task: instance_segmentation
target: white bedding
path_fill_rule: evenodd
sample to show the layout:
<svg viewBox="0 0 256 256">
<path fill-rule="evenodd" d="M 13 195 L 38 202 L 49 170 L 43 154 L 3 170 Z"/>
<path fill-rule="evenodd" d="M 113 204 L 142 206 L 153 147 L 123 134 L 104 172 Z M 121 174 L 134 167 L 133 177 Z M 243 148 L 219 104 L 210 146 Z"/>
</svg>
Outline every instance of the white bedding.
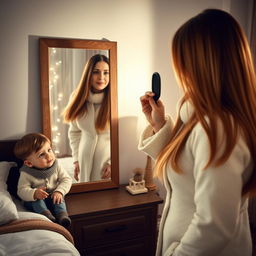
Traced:
<svg viewBox="0 0 256 256">
<path fill-rule="evenodd" d="M 79 256 L 79 253 L 72 243 L 67 240 L 64 236 L 56 232 L 51 231 L 47 230 L 28 230 L 30 231 L 25 231 L 0 235 L 0 256 L 53 256 L 57 255 L 68 256 Z M 48 220 L 45 216 L 35 213 L 26 211 L 23 207 L 18 200 L 13 200 L 17 208 L 18 212 L 19 219 L 40 218 Z"/>
<path fill-rule="evenodd" d="M 61 157 L 63 158 L 58 158 L 58 162 L 68 173 L 72 179 L 72 183 L 77 183 L 77 182 L 74 178 L 74 169 L 73 158 L 71 157 Z"/>
</svg>

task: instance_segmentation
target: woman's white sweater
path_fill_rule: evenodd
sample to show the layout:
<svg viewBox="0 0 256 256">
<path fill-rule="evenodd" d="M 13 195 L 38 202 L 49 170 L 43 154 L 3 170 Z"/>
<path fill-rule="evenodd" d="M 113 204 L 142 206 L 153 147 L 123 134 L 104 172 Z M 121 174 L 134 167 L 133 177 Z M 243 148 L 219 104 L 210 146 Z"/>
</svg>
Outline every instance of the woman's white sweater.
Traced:
<svg viewBox="0 0 256 256">
<path fill-rule="evenodd" d="M 73 162 L 78 161 L 80 169 L 80 182 L 94 181 L 102 179 L 101 176 L 103 167 L 107 164 L 111 164 L 110 157 L 110 130 L 108 129 L 100 133 L 97 133 L 95 126 L 96 119 L 105 93 L 93 94 L 91 92 L 87 103 L 87 111 L 82 117 L 77 119 L 70 123 L 69 131 L 68 133 L 70 144 L 72 150 Z"/>
<path fill-rule="evenodd" d="M 182 151 L 179 162 L 183 171 L 182 175 L 174 172 L 169 164 L 164 173 L 164 185 L 167 191 L 164 208 L 161 220 L 156 255 L 191 256 L 251 256 L 252 250 L 251 240 L 247 209 L 248 200 L 241 196 L 242 187 L 248 179 L 252 172 L 252 161 L 250 153 L 244 140 L 239 136 L 235 147 L 230 156 L 224 164 L 216 167 L 211 165 L 205 169 L 204 168 L 209 159 L 209 142 L 205 131 L 199 122 L 191 132 Z M 167 118 L 167 122 L 162 129 L 153 135 L 150 127 L 146 128 L 141 137 L 139 144 L 139 149 L 145 152 L 154 159 L 169 141 L 173 124 L 170 118 Z M 193 110 L 188 104 L 184 104 L 181 109 L 180 117 L 185 124 L 188 121 Z M 217 128 L 218 136 L 217 142 L 219 151 L 223 150 L 223 141 L 220 135 L 224 132 L 220 123 Z"/>
</svg>

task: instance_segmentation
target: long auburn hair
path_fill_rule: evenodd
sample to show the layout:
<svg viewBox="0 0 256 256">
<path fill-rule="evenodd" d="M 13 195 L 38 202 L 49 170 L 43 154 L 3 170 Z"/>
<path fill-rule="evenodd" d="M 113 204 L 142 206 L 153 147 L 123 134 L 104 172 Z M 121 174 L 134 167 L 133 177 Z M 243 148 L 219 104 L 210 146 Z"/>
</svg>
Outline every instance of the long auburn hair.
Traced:
<svg viewBox="0 0 256 256">
<path fill-rule="evenodd" d="M 63 112 L 64 122 L 69 123 L 80 117 L 87 112 L 87 103 L 90 92 L 92 87 L 90 82 L 91 80 L 92 73 L 97 63 L 103 61 L 107 63 L 110 67 L 109 59 L 104 55 L 100 54 L 96 54 L 89 59 L 84 68 L 81 79 L 77 87 L 72 94 L 71 99 L 66 107 Z M 109 127 L 110 117 L 110 92 L 109 94 L 110 82 L 104 90 L 104 97 L 101 105 L 99 111 L 96 121 L 95 126 L 98 132 L 102 131 L 108 127 Z"/>
<path fill-rule="evenodd" d="M 172 138 L 162 152 L 158 156 L 155 168 L 157 176 L 163 177 L 163 171 L 169 162 L 176 173 L 182 173 L 178 161 L 187 139 L 193 127 L 199 122 L 205 131 L 209 140 L 210 148 L 210 154 L 208 162 L 205 167 L 205 169 L 210 165 L 218 166 L 224 163 L 229 157 L 236 143 L 239 131 L 241 131 L 252 157 L 253 162 L 256 158 L 256 79 L 250 49 L 246 37 L 237 21 L 229 14 L 223 11 L 214 9 L 208 9 L 189 20 L 180 27 L 175 34 L 172 43 L 172 56 L 174 69 L 181 86 L 184 92 L 184 96 L 181 102 L 189 101 L 194 108 L 194 114 L 187 123 L 183 124 L 182 120 L 178 117 L 174 126 Z M 217 144 L 217 124 L 220 119 L 224 130 L 224 138 L 225 146 L 222 155 L 216 159 L 218 151 Z M 249 181 L 244 185 L 242 195 L 248 194 L 253 195 L 256 191 L 256 169 L 254 164 L 253 173 Z M 206 121 L 205 116 L 208 117 L 209 122 Z"/>
</svg>

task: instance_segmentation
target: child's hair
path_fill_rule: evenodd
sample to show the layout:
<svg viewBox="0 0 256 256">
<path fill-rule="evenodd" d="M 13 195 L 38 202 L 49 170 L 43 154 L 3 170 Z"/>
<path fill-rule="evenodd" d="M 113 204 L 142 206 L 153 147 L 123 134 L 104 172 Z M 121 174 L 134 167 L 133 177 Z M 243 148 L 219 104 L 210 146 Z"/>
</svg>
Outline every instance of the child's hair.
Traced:
<svg viewBox="0 0 256 256">
<path fill-rule="evenodd" d="M 109 59 L 105 55 L 99 54 L 95 54 L 97 55 L 92 56 L 89 60 L 85 66 L 81 79 L 77 87 L 73 93 L 71 100 L 66 107 L 63 112 L 64 122 L 67 123 L 74 121 L 77 118 L 82 116 L 87 111 L 87 107 L 86 103 L 88 99 L 91 87 L 90 80 L 94 69 L 97 63 L 102 61 L 110 65 Z M 104 129 L 109 127 L 110 111 L 110 92 L 109 94 L 110 82 L 104 90 L 104 98 L 99 111 L 98 116 L 96 120 L 95 126 L 97 131 L 103 131 Z"/>
<path fill-rule="evenodd" d="M 29 155 L 35 152 L 38 152 L 46 142 L 49 142 L 51 144 L 50 140 L 44 135 L 40 133 L 31 133 L 24 136 L 19 140 L 17 142 L 15 145 L 14 149 L 14 153 L 16 157 L 24 161 Z"/>
</svg>

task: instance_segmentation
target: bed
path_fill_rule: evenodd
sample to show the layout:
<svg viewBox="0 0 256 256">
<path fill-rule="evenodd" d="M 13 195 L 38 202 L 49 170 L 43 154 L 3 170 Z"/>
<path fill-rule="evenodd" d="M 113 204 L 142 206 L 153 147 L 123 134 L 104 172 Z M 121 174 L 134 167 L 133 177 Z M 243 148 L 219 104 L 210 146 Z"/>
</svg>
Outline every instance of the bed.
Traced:
<svg viewBox="0 0 256 256">
<path fill-rule="evenodd" d="M 13 148 L 17 140 L 6 140 L 4 141 L 0 141 L 0 255 L 39 256 L 45 255 L 50 256 L 64 255 L 67 256 L 76 256 L 80 255 L 74 245 L 73 237 L 67 229 L 57 224 L 52 222 L 44 216 L 39 214 L 27 211 L 23 206 L 22 203 L 17 194 L 17 186 L 19 175 L 19 168 L 23 163 L 13 155 Z"/>
</svg>

